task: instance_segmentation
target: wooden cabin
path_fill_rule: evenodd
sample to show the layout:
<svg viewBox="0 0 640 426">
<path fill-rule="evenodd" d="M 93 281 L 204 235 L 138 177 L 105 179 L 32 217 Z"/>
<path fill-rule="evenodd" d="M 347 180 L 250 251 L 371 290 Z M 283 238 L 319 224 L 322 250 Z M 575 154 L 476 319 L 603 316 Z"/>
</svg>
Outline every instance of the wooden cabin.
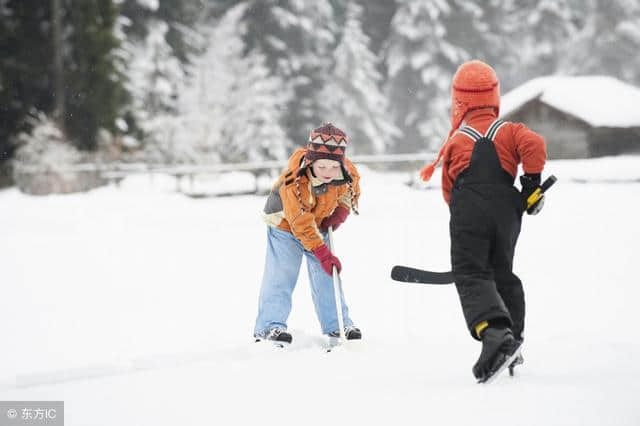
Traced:
<svg viewBox="0 0 640 426">
<path fill-rule="evenodd" d="M 536 78 L 503 95 L 501 102 L 501 117 L 511 121 L 522 122 L 535 131 L 543 135 L 547 141 L 548 157 L 552 159 L 585 158 L 612 155 L 636 153 L 640 155 L 640 88 L 633 86 L 611 77 L 603 76 L 590 76 L 560 77 L 553 76 Z"/>
</svg>

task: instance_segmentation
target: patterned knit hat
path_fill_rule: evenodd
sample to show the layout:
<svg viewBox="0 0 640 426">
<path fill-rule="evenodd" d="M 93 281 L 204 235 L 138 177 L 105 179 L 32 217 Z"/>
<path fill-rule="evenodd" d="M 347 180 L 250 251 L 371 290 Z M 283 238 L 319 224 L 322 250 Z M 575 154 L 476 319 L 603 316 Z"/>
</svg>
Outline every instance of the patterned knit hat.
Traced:
<svg viewBox="0 0 640 426">
<path fill-rule="evenodd" d="M 348 142 L 346 134 L 340 129 L 329 123 L 327 123 L 322 126 L 311 131 L 307 147 L 307 151 L 305 155 L 305 167 L 314 161 L 321 159 L 328 159 L 337 161 L 342 163 L 345 154 L 345 150 Z"/>
<path fill-rule="evenodd" d="M 424 167 L 420 173 L 423 180 L 428 181 L 441 161 L 446 148 L 453 134 L 457 131 L 468 112 L 478 109 L 493 107 L 499 115 L 500 102 L 499 83 L 498 77 L 492 67 L 479 60 L 472 60 L 461 65 L 454 75 L 452 84 L 451 129 L 447 138 L 440 150 L 438 156 L 434 162 Z"/>
</svg>

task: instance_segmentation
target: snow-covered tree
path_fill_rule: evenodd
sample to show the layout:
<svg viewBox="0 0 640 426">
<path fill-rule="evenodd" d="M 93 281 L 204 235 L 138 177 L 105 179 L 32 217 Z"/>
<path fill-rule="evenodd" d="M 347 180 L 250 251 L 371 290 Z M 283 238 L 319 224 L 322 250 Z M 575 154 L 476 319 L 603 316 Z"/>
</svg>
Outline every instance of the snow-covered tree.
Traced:
<svg viewBox="0 0 640 426">
<path fill-rule="evenodd" d="M 286 157 L 287 138 L 281 124 L 287 100 L 287 93 L 280 78 L 272 75 L 266 64 L 265 56 L 254 50 L 247 50 L 243 38 L 247 29 L 241 18 L 246 11 L 247 3 L 242 3 L 230 9 L 214 24 L 203 25 L 201 30 L 205 37 L 203 54 L 192 57 L 188 68 L 189 76 L 184 87 L 180 87 L 179 106 L 176 117 L 171 122 L 162 143 L 165 152 L 171 153 L 179 161 L 213 162 L 220 161 L 228 162 L 273 159 L 282 159 Z"/>
<path fill-rule="evenodd" d="M 149 21 L 145 38 L 139 41 L 134 38 L 125 39 L 120 53 L 126 68 L 127 80 L 126 86 L 132 98 L 130 110 L 137 127 L 143 131 L 141 137 L 151 143 L 159 138 L 164 137 L 166 121 L 175 115 L 177 107 L 178 86 L 185 76 L 182 64 L 175 56 L 165 37 L 169 26 L 164 22 L 156 19 Z M 121 17 L 121 24 L 126 27 L 129 23 L 127 18 Z"/>
<path fill-rule="evenodd" d="M 435 148 L 446 134 L 448 129 L 447 110 L 449 103 L 447 95 L 452 74 L 459 63 L 469 59 L 471 55 L 461 46 L 451 43 L 448 39 L 447 17 L 454 12 L 449 2 L 442 0 L 399 0 L 398 9 L 392 21 L 392 29 L 386 59 L 389 78 L 387 85 L 387 92 L 392 104 L 394 120 L 405 135 L 402 144 L 398 145 L 396 150 L 402 152 L 415 152 L 428 147 Z"/>
<path fill-rule="evenodd" d="M 279 159 L 285 159 L 288 153 L 289 142 L 281 123 L 288 98 L 282 90 L 283 83 L 281 79 L 270 74 L 270 70 L 265 65 L 265 57 L 259 52 L 251 51 L 247 56 L 237 63 L 237 79 L 229 89 L 225 114 L 222 118 L 220 139 L 217 149 L 222 159 L 228 161 Z"/>
<path fill-rule="evenodd" d="M 33 166 L 49 170 L 62 170 L 80 161 L 81 155 L 79 151 L 73 146 L 68 141 L 60 130 L 57 124 L 43 113 L 35 111 L 28 118 L 31 129 L 30 133 L 22 132 L 17 136 L 16 141 L 18 146 L 14 160 L 17 168 L 24 166 Z"/>
<path fill-rule="evenodd" d="M 120 132 L 125 133 L 122 139 L 124 147 L 138 147 L 142 144 L 145 149 L 139 153 L 145 161 L 156 162 L 171 161 L 165 149 L 160 149 L 161 140 L 166 139 L 168 124 L 175 117 L 178 106 L 177 98 L 179 90 L 186 77 L 185 67 L 188 62 L 187 57 L 202 47 L 201 37 L 193 30 L 195 21 L 203 18 L 208 10 L 200 0 L 114 0 L 119 6 L 120 14 L 116 31 L 121 47 L 118 52 L 121 73 L 126 76 L 126 86 L 131 98 L 130 106 L 122 113 L 122 118 L 116 121 Z"/>
<path fill-rule="evenodd" d="M 120 43 L 114 32 L 119 12 L 113 2 L 101 0 L 66 0 L 61 2 L 63 12 L 61 17 L 64 64 L 65 109 L 66 113 L 64 126 L 65 133 L 76 146 L 82 149 L 93 150 L 97 147 L 97 135 L 101 129 L 115 131 L 115 123 L 128 101 L 126 90 L 123 86 L 124 78 L 117 66 L 116 53 Z"/>
<path fill-rule="evenodd" d="M 0 167 L 5 166 L 7 161 L 13 157 L 15 146 L 11 143 L 18 133 L 25 131 L 25 119 L 32 108 L 45 110 L 52 105 L 50 80 L 42 78 L 43 70 L 49 67 L 47 60 L 52 49 L 50 41 L 49 24 L 50 5 L 37 0 L 25 0 L 19 3 L 4 1 L 0 1 L 0 44 L 3 48 L 0 57 L 0 124 Z"/>
<path fill-rule="evenodd" d="M 496 69 L 501 79 L 503 93 L 508 90 L 534 77 L 558 73 L 560 60 L 566 49 L 566 42 L 575 36 L 577 13 L 574 4 L 571 0 L 514 0 L 503 3 L 502 12 L 498 18 L 498 24 L 501 38 L 504 44 L 504 54 L 495 60 Z"/>
<path fill-rule="evenodd" d="M 358 0 L 357 2 L 363 8 L 361 22 L 363 30 L 370 40 L 370 47 L 374 54 L 379 55 L 382 51 L 389 35 L 392 18 L 396 11 L 397 5 L 395 1 L 385 1 L 375 2 L 368 0 Z"/>
<path fill-rule="evenodd" d="M 367 153 L 381 153 L 394 144 L 395 140 L 401 133 L 391 120 L 387 98 L 381 91 L 381 75 L 377 68 L 379 60 L 369 49 L 369 39 L 361 27 L 362 7 L 356 3 L 348 3 L 345 22 L 341 32 L 340 41 L 333 53 L 334 66 L 320 95 L 323 117 L 344 129 L 350 137 L 352 152 Z"/>
<path fill-rule="evenodd" d="M 22 191 L 31 194 L 69 193 L 88 189 L 101 183 L 96 174 L 90 172 L 80 173 L 70 172 L 69 168 L 82 161 L 83 155 L 66 138 L 55 121 L 40 111 L 32 110 L 27 118 L 28 123 L 31 130 L 27 132 L 21 132 L 16 137 L 17 148 L 13 160 L 13 180 Z"/>
<path fill-rule="evenodd" d="M 589 0 L 582 3 L 583 20 L 577 34 L 565 44 L 565 52 L 559 55 L 560 69 L 564 73 L 580 75 L 589 74 L 604 74 L 611 75 L 632 83 L 640 84 L 640 57 L 638 53 L 640 49 L 640 3 L 632 0 L 615 0 L 608 2 Z"/>
<path fill-rule="evenodd" d="M 500 76 L 502 64 L 517 65 L 518 52 L 516 44 L 510 43 L 509 36 L 518 30 L 518 25 L 513 26 L 506 16 L 517 7 L 514 0 L 477 2 L 470 2 L 462 0 L 398 0 L 398 9 L 393 19 L 386 57 L 389 78 L 385 88 L 391 101 L 395 121 L 404 134 L 403 143 L 398 146 L 399 151 L 413 152 L 428 148 L 437 149 L 449 131 L 450 86 L 453 75 L 460 64 L 471 59 L 480 59 L 494 66 Z M 509 80 L 509 73 L 504 73 L 503 82 Z"/>
<path fill-rule="evenodd" d="M 327 0 L 308 1 L 300 0 L 281 1 L 277 0 L 249 0 L 243 21 L 247 23 L 248 30 L 244 38 L 247 43 L 247 50 L 255 50 L 265 55 L 269 71 L 284 82 L 283 89 L 290 94 L 283 122 L 289 140 L 297 146 L 306 143 L 310 130 L 328 120 L 322 115 L 324 99 L 320 95 L 327 80 L 330 76 L 334 65 L 332 53 L 335 46 L 337 29 L 335 11 L 331 1 Z"/>
</svg>

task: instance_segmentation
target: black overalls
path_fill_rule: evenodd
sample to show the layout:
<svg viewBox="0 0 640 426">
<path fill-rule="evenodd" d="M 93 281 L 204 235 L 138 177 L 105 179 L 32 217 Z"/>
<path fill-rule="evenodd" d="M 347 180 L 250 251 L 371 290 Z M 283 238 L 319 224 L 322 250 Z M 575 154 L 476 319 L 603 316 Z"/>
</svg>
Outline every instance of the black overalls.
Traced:
<svg viewBox="0 0 640 426">
<path fill-rule="evenodd" d="M 504 122 L 496 119 L 484 135 L 467 125 L 458 131 L 474 140 L 474 147 L 469 166 L 459 174 L 454 183 L 450 200 L 450 225 L 452 270 L 467 326 L 476 340 L 475 326 L 485 320 L 511 327 L 516 339 L 522 339 L 525 310 L 524 295 L 521 281 L 512 271 L 514 252 L 521 225 L 523 206 L 520 192 L 513 186 L 514 178 L 502 168 L 493 141 L 496 134 Z"/>
</svg>

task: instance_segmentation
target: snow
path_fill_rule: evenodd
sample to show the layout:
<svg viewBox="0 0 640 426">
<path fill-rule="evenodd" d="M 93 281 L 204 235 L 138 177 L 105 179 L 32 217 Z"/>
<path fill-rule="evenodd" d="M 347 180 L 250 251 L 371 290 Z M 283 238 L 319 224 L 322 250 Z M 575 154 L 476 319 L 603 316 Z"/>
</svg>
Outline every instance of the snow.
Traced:
<svg viewBox="0 0 640 426">
<path fill-rule="evenodd" d="M 121 118 L 117 118 L 115 121 L 115 124 L 118 129 L 119 130 L 123 132 L 129 131 L 128 130 L 128 126 L 125 120 Z"/>
<path fill-rule="evenodd" d="M 19 146 L 15 156 L 14 167 L 19 170 L 34 166 L 47 170 L 59 170 L 81 161 L 82 155 L 77 149 L 66 141 L 62 133 L 53 120 L 40 112 L 28 118 L 29 124 L 33 126 L 30 134 L 23 132 L 18 135 L 18 140 Z"/>
<path fill-rule="evenodd" d="M 148 9 L 152 11 L 157 11 L 159 7 L 159 0 L 137 0 L 137 2 L 140 6 Z"/>
<path fill-rule="evenodd" d="M 557 425 L 639 425 L 640 419 L 637 397 L 640 393 L 640 344 L 637 325 L 637 242 L 640 238 L 637 214 L 640 203 L 640 156 L 549 162 L 545 173 L 559 177 L 540 216 L 525 218 L 514 267 L 525 283 L 527 310 L 525 362 L 513 379 L 504 374 L 488 387 L 476 384 L 470 371 L 481 347 L 467 335 L 455 287 L 399 284 L 388 279 L 391 265 L 402 264 L 441 270 L 449 269 L 448 212 L 438 189 L 418 190 L 405 186 L 406 173 L 377 173 L 362 167 L 361 216 L 353 217 L 335 233 L 336 250 L 343 263 L 343 281 L 353 317 L 366 336 L 358 345 L 324 353 L 303 267 L 289 324 L 295 344 L 286 352 L 253 342 L 251 337 L 265 252 L 265 227 L 259 216 L 265 197 L 251 196 L 194 199 L 175 193 L 175 180 L 159 176 L 126 179 L 123 184 L 67 196 L 29 197 L 13 189 L 0 191 L 0 256 L 3 260 L 0 329 L 4 344 L 0 357 L 0 400 L 64 400 L 66 425 L 134 425 L 267 424 L 290 425 L 340 424 Z"/>
<path fill-rule="evenodd" d="M 539 97 L 541 102 L 578 118 L 595 127 L 640 127 L 640 110 L 636 107 L 640 101 L 640 88 L 625 83 L 612 77 L 602 76 L 580 76 L 576 77 L 548 76 L 535 78 L 505 94 L 501 100 L 501 115 L 505 116 L 516 111 L 530 101 Z"/>
</svg>

